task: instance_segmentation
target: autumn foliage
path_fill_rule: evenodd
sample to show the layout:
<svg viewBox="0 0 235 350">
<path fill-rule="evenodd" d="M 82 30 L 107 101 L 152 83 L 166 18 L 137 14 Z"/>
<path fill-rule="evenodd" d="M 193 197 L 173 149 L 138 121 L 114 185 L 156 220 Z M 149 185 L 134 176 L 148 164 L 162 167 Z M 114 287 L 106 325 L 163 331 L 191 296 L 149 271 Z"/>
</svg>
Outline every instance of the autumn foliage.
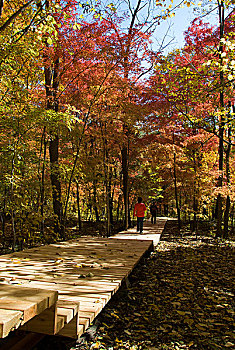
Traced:
<svg viewBox="0 0 235 350">
<path fill-rule="evenodd" d="M 217 220 L 217 196 L 221 195 L 223 215 L 228 211 L 228 226 L 225 235 L 233 228 L 235 181 L 233 169 L 235 164 L 234 149 L 234 75 L 235 66 L 234 12 L 226 20 L 222 38 L 218 27 L 195 20 L 185 34 L 185 46 L 166 55 L 151 51 L 151 30 L 145 31 L 144 24 L 136 22 L 135 11 L 128 30 L 124 30 L 129 16 L 118 14 L 113 4 L 103 7 L 98 3 L 94 8 L 91 4 L 74 1 L 30 1 L 16 0 L 13 5 L 6 1 L 0 11 L 0 109 L 1 113 L 0 130 L 0 204 L 2 245 L 6 240 L 13 246 L 69 238 L 68 226 L 76 226 L 80 230 L 87 220 L 103 223 L 103 234 L 109 235 L 117 222 L 130 222 L 136 197 L 142 195 L 147 204 L 153 199 L 158 201 L 159 214 L 164 215 L 178 216 L 179 222 L 190 219 L 196 231 L 198 219 Z M 222 134 L 223 141 L 223 164 L 219 166 L 218 151 Z M 141 0 L 135 8 L 139 11 Z M 223 92 L 223 106 L 221 102 Z"/>
</svg>

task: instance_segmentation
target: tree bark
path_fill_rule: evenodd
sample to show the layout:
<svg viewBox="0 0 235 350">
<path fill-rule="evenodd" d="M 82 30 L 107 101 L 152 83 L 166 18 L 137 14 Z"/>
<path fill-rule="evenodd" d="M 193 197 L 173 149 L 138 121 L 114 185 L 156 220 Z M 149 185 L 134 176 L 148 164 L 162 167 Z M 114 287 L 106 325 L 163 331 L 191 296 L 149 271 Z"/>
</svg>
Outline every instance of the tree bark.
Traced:
<svg viewBox="0 0 235 350">
<path fill-rule="evenodd" d="M 0 18 L 2 15 L 3 8 L 4 2 L 4 0 L 0 0 Z"/>
<path fill-rule="evenodd" d="M 5 209 L 6 211 L 6 192 L 7 194 L 6 185 L 4 188 L 4 193 L 3 208 L 1 214 L 2 230 L 2 245 L 4 249 L 5 245 L 5 239 L 6 241 L 5 230 L 6 214 Z"/>
<path fill-rule="evenodd" d="M 54 228 L 55 232 L 59 234 L 60 238 L 64 239 L 63 214 L 61 196 L 61 185 L 60 181 L 59 160 L 59 138 L 58 134 L 53 131 L 50 136 L 49 146 L 50 166 L 51 172 L 50 177 L 51 181 L 53 202 L 54 220 Z M 59 83 L 59 78 L 58 80 L 59 72 L 59 58 L 57 58 L 54 63 L 54 67 L 44 67 L 45 80 L 45 84 L 47 103 L 46 108 L 53 111 L 58 112 L 59 105 L 58 103 L 57 94 Z"/>
<path fill-rule="evenodd" d="M 93 182 L 93 196 L 94 208 L 96 220 L 96 222 L 99 222 L 100 220 L 99 214 L 97 206 L 97 196 L 96 185 L 97 181 L 95 179 Z"/>
<path fill-rule="evenodd" d="M 123 184 L 123 188 L 124 206 L 124 229 L 126 230 L 128 227 L 128 214 L 129 210 L 128 189 L 128 152 L 127 147 L 123 147 L 122 151 L 121 149 L 122 159 L 122 166 Z"/>
<path fill-rule="evenodd" d="M 229 103 L 230 111 L 229 110 L 228 121 L 229 125 L 228 130 L 228 140 L 227 147 L 225 151 L 225 155 L 226 155 L 225 159 L 226 167 L 226 171 L 227 185 L 229 189 L 230 183 L 230 156 L 232 140 L 231 139 L 231 130 L 230 123 L 232 120 L 231 115 L 230 117 L 231 107 L 231 103 Z M 228 193 L 226 200 L 226 206 L 224 214 L 224 225 L 223 238 L 227 238 L 228 237 L 229 225 L 229 215 L 230 207 L 231 203 L 229 194 Z M 233 114 L 235 111 L 235 106 L 233 106 Z"/>
<path fill-rule="evenodd" d="M 43 161 L 41 175 L 41 184 L 40 203 L 41 221 L 40 233 L 42 238 L 43 236 L 44 238 L 44 231 L 45 227 L 44 222 L 44 210 L 45 192 L 45 169 L 46 153 L 46 149 L 47 143 L 45 139 L 45 129 L 44 127 L 43 136 L 43 140 L 42 138 L 43 146 Z"/>
<path fill-rule="evenodd" d="M 82 227 L 81 218 L 80 203 L 79 187 L 79 185 L 77 181 L 76 182 L 77 199 L 77 214 L 78 226 L 80 232 Z"/>
<path fill-rule="evenodd" d="M 221 113 L 219 125 L 219 147 L 218 151 L 219 155 L 219 168 L 220 174 L 218 180 L 218 187 L 222 187 L 223 183 L 223 173 L 224 151 L 224 123 L 225 123 L 223 115 L 224 103 L 224 74 L 222 70 L 220 72 L 220 103 Z M 220 4 L 219 2 L 219 14 L 220 36 L 220 45 L 219 49 L 220 57 L 220 61 L 221 67 L 223 64 L 223 59 L 222 55 L 223 51 L 223 45 L 221 41 L 224 35 L 224 3 L 222 0 Z M 219 192 L 217 199 L 217 209 L 218 207 L 217 215 L 217 220 L 216 237 L 222 237 L 222 210 L 223 212 L 222 203 L 222 197 L 220 193 Z"/>
<path fill-rule="evenodd" d="M 59 170 L 58 153 L 59 139 L 58 135 L 54 135 L 56 136 L 52 136 L 50 142 L 49 146 L 50 164 L 51 171 L 50 176 L 52 188 L 53 206 L 54 216 L 55 214 L 54 228 L 56 233 L 62 234 L 63 235 L 59 238 L 64 238 L 63 232 L 61 224 L 62 224 L 62 215 L 63 217 L 61 198 L 61 191 L 60 174 Z"/>
<path fill-rule="evenodd" d="M 174 151 L 174 165 L 173 169 L 174 179 L 175 198 L 176 204 L 177 215 L 178 221 L 178 227 L 180 231 L 181 228 L 181 222 L 180 211 L 178 197 L 177 179 L 176 170 L 176 154 Z"/>
<path fill-rule="evenodd" d="M 128 227 L 129 223 L 129 204 L 128 181 L 129 176 L 128 171 L 128 149 L 126 144 L 124 143 L 122 147 L 121 153 L 122 157 L 122 165 L 123 183 L 123 187 L 124 209 L 124 227 L 125 231 Z M 142 0 L 138 0 L 138 1 L 134 10 L 131 17 L 131 21 L 130 25 L 128 29 L 128 37 L 126 46 L 124 54 L 123 64 L 124 72 L 124 78 L 128 80 L 129 72 L 129 58 L 131 45 L 133 38 L 133 31 L 134 25 L 140 9 L 141 3 Z M 124 122 L 123 126 L 123 130 L 125 135 L 126 126 Z M 126 99 L 129 99 L 128 95 Z M 125 115 L 125 110 L 124 113 Z"/>
</svg>

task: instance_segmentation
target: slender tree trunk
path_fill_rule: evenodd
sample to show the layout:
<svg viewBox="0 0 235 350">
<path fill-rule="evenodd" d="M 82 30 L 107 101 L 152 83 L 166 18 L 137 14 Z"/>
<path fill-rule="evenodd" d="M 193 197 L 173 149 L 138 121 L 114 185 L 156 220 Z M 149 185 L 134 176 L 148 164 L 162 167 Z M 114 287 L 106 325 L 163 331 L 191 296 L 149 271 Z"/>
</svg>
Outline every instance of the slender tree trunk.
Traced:
<svg viewBox="0 0 235 350">
<path fill-rule="evenodd" d="M 6 237 L 5 234 L 5 230 L 6 214 L 6 192 L 7 194 L 6 185 L 4 188 L 4 196 L 3 205 L 3 209 L 1 213 L 2 230 L 2 245 L 4 249 L 5 246 Z"/>
<path fill-rule="evenodd" d="M 176 153 L 174 148 L 174 153 L 173 158 L 174 162 L 173 163 L 173 174 L 174 182 L 175 198 L 177 214 L 178 221 L 178 225 L 179 231 L 181 228 L 181 223 L 180 210 L 178 196 L 177 178 L 176 169 Z M 173 132 L 173 146 L 175 143 L 175 137 Z"/>
<path fill-rule="evenodd" d="M 128 192 L 128 152 L 127 147 L 124 147 L 121 152 L 122 156 L 122 166 L 123 184 L 123 188 L 124 206 L 124 218 L 125 216 L 124 223 L 124 229 L 126 230 L 128 227 L 128 214 L 129 210 Z"/>
<path fill-rule="evenodd" d="M 116 214 L 116 222 L 120 221 L 119 220 L 120 212 L 121 203 L 122 201 L 121 194 L 118 199 L 117 209 Z"/>
<path fill-rule="evenodd" d="M 14 149 L 14 156 L 13 154 L 12 164 L 11 181 L 11 207 L 12 205 L 11 212 L 12 232 L 12 239 L 13 237 L 12 244 L 12 249 L 13 253 L 15 251 L 16 241 L 16 236 L 15 219 L 15 207 L 14 190 L 14 181 L 15 163 L 15 158 L 16 154 L 15 153 L 16 152 Z"/>
<path fill-rule="evenodd" d="M 226 205 L 224 215 L 224 225 L 223 238 L 227 238 L 228 237 L 229 225 L 229 216 L 231 201 L 230 202 L 230 197 L 228 194 L 226 200 Z"/>
<path fill-rule="evenodd" d="M 55 232 L 59 234 L 60 238 L 64 239 L 63 214 L 61 196 L 61 185 L 60 181 L 59 160 L 59 137 L 58 133 L 53 132 L 50 136 L 49 146 L 50 164 L 51 172 L 50 177 L 51 181 L 53 202 L 54 220 L 54 228 Z M 58 113 L 58 103 L 57 94 L 59 82 L 58 80 L 59 68 L 59 58 L 57 58 L 54 63 L 54 67 L 44 67 L 45 79 L 45 83 L 47 102 L 47 109 L 50 110 L 50 109 Z"/>
<path fill-rule="evenodd" d="M 178 228 L 181 229 L 181 222 L 180 211 L 178 197 L 177 179 L 176 170 L 176 154 L 174 151 L 174 169 L 173 167 L 174 181 L 175 196 L 176 206 L 178 222 Z"/>
<path fill-rule="evenodd" d="M 232 120 L 231 116 L 230 118 L 230 112 L 232 111 L 229 111 L 229 115 L 228 120 L 229 124 L 228 131 L 228 140 L 227 147 L 225 151 L 225 155 L 226 155 L 225 159 L 226 167 L 226 171 L 227 185 L 229 189 L 230 183 L 230 156 L 232 140 L 231 139 L 231 129 L 230 124 Z M 226 206 L 224 214 L 224 226 L 223 237 L 226 238 L 228 237 L 229 225 L 229 215 L 230 207 L 231 203 L 229 194 L 228 193 L 226 200 Z M 235 106 L 233 106 L 233 114 L 235 111 Z M 231 110 L 231 102 L 229 105 L 229 106 Z"/>
<path fill-rule="evenodd" d="M 63 231 L 61 226 L 62 222 L 62 215 L 63 217 L 61 198 L 61 187 L 59 170 L 58 155 L 58 150 L 59 140 L 58 135 L 56 135 L 50 140 L 49 149 L 50 161 L 51 173 L 50 175 L 52 188 L 53 206 L 54 213 L 55 217 L 54 226 L 55 232 L 62 234 L 63 235 L 59 238 L 64 238 L 64 236 Z"/>
<path fill-rule="evenodd" d="M 106 207 L 106 233 L 107 237 L 109 237 L 111 232 L 111 222 L 110 207 L 111 189 L 109 186 L 109 179 L 110 175 L 109 174 L 110 170 L 109 169 L 109 165 L 108 161 L 109 161 L 108 153 L 108 149 L 107 140 L 105 136 L 106 134 L 106 124 L 104 125 L 104 129 L 103 131 L 102 124 L 103 123 L 100 123 L 101 127 L 103 142 L 103 159 L 104 169 L 105 187 Z"/>
<path fill-rule="evenodd" d="M 81 218 L 80 203 L 79 187 L 79 185 L 77 181 L 76 182 L 77 199 L 77 214 L 78 226 L 80 232 L 82 227 Z"/>
<path fill-rule="evenodd" d="M 2 12 L 4 3 L 4 0 L 0 0 L 0 18 L 2 16 Z"/>
<path fill-rule="evenodd" d="M 43 138 L 43 160 L 41 176 L 41 190 L 40 201 L 41 205 L 40 209 L 41 213 L 41 222 L 40 233 L 42 238 L 44 237 L 45 223 L 44 214 L 44 210 L 45 192 L 45 169 L 46 155 L 46 151 L 47 143 L 45 139 L 45 129 L 44 127 Z"/>
<path fill-rule="evenodd" d="M 112 228 L 113 222 L 113 204 L 112 187 L 112 172 L 110 169 L 109 173 L 108 188 L 109 205 L 110 220 L 110 224 Z"/>
<path fill-rule="evenodd" d="M 107 237 L 109 237 L 111 232 L 111 228 L 110 211 L 110 207 L 109 194 L 108 185 L 106 182 L 106 214 L 107 218 L 106 225 L 106 231 Z"/>
<path fill-rule="evenodd" d="M 231 209 L 231 233 L 234 234 L 234 218 L 235 206 L 234 203 Z"/>
<path fill-rule="evenodd" d="M 193 215 L 194 213 L 193 220 L 193 231 L 196 232 L 197 230 L 197 215 L 198 207 L 197 190 L 196 191 L 197 183 L 197 179 L 196 181 L 197 173 L 196 158 L 196 154 L 194 151 L 193 155 L 194 167 L 194 174 L 193 191 Z"/>
<path fill-rule="evenodd" d="M 128 229 L 129 213 L 129 207 L 128 184 L 129 179 L 128 168 L 128 155 L 129 151 L 127 146 L 124 142 L 121 152 L 122 158 L 122 165 L 123 183 L 123 187 L 124 209 L 124 216 L 125 214 L 124 221 L 124 229 Z M 131 45 L 133 38 L 133 31 L 135 22 L 138 16 L 138 13 L 141 7 L 141 4 L 142 0 L 138 0 L 134 10 L 132 13 L 130 25 L 128 29 L 128 39 L 125 50 L 124 55 L 123 63 L 124 73 L 124 77 L 127 81 L 128 80 L 129 74 L 129 58 Z M 126 134 L 125 131 L 127 128 L 126 124 L 124 122 L 123 127 L 124 135 Z M 129 100 L 129 96 L 126 96 L 127 100 Z M 124 113 L 125 115 L 125 110 Z"/>
<path fill-rule="evenodd" d="M 10 189 L 11 207 L 11 214 L 12 232 L 12 249 L 13 253 L 15 250 L 16 241 L 16 237 L 15 218 L 15 207 L 14 188 L 14 182 L 15 166 L 15 162 L 17 145 L 14 145 L 14 151 L 11 164 L 11 185 Z"/>
<path fill-rule="evenodd" d="M 93 196 L 94 208 L 96 220 L 96 222 L 99 222 L 100 220 L 99 214 L 97 206 L 97 196 L 96 185 L 97 181 L 95 179 L 93 182 Z"/>
<path fill-rule="evenodd" d="M 222 187 L 223 183 L 223 172 L 224 150 L 224 119 L 223 115 L 224 103 L 224 74 L 222 70 L 220 72 L 220 103 L 221 113 L 219 125 L 219 147 L 218 151 L 219 155 L 219 168 L 220 174 L 218 180 L 218 187 Z M 220 48 L 219 46 L 220 61 L 221 67 L 223 64 L 223 59 L 222 55 L 223 51 L 223 45 L 221 41 L 224 35 L 224 4 L 222 0 L 220 4 L 219 2 L 219 12 L 220 34 Z M 222 203 L 222 197 L 220 193 L 219 192 L 217 199 L 217 222 L 216 237 L 222 237 L 222 210 L 223 212 Z"/>
</svg>

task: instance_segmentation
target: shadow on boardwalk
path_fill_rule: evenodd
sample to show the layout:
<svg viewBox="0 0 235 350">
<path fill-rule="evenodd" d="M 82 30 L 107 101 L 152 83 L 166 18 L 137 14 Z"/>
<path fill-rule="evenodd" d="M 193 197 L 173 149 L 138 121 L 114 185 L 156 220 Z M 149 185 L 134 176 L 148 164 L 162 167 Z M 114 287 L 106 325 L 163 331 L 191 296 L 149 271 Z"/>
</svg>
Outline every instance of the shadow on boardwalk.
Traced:
<svg viewBox="0 0 235 350">
<path fill-rule="evenodd" d="M 167 225 L 156 251 L 141 265 L 136 268 L 130 278 L 130 286 L 121 288 L 98 317 L 98 328 L 92 339 L 86 338 L 83 343 L 77 344 L 66 343 L 63 339 L 59 344 L 65 349 L 134 349 L 181 349 L 214 350 L 234 348 L 233 332 L 234 326 L 233 296 L 234 266 L 234 248 L 231 242 L 216 241 L 211 238 L 202 236 L 197 239 L 192 236 L 182 237 L 174 234 L 176 227 L 174 222 Z M 47 340 L 47 344 L 43 343 L 37 349 L 51 350 L 57 347 Z"/>
</svg>

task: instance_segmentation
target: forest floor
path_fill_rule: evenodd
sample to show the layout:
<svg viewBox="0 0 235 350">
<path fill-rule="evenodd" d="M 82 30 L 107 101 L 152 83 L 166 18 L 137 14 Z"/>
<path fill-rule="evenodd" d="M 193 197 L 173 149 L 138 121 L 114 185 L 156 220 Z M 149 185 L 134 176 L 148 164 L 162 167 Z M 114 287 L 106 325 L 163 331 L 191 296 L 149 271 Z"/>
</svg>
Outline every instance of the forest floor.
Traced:
<svg viewBox="0 0 235 350">
<path fill-rule="evenodd" d="M 234 240 L 216 240 L 208 235 L 201 234 L 197 237 L 186 231 L 183 235 L 178 233 L 174 222 L 169 222 L 155 251 L 139 265 L 135 269 L 131 275 L 129 287 L 124 286 L 117 292 L 97 318 L 95 323 L 82 338 L 80 342 L 74 344 L 64 339 L 52 338 L 46 338 L 41 344 L 37 346 L 37 350 L 65 349 L 76 350 L 100 349 L 115 350 L 124 349 L 137 350 L 141 349 L 156 350 L 191 349 L 204 350 L 235 349 L 234 328 L 235 324 L 234 315 Z"/>
</svg>

